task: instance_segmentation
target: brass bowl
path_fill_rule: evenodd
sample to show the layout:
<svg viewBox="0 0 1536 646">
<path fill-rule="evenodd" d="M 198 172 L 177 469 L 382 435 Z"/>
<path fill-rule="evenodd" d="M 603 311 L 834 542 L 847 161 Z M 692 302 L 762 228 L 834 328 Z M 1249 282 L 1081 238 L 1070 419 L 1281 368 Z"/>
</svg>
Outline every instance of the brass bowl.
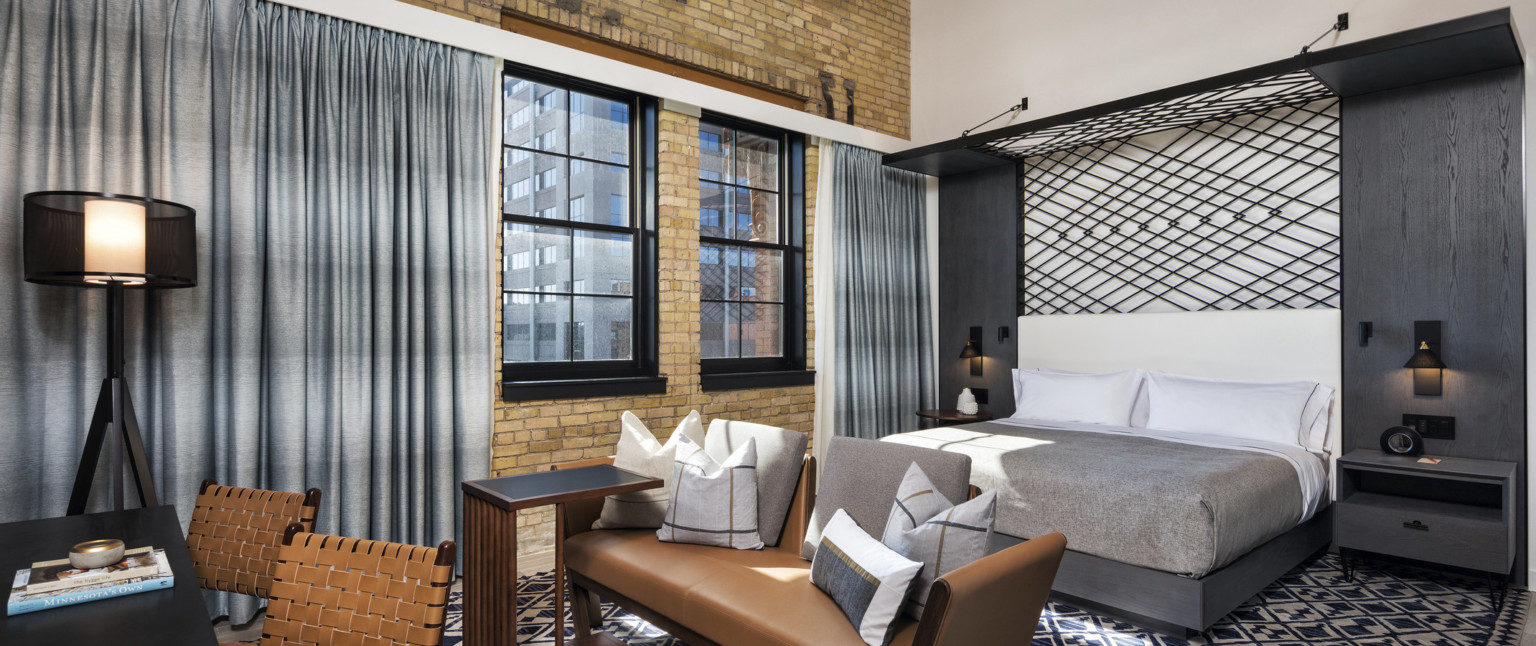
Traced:
<svg viewBox="0 0 1536 646">
<path fill-rule="evenodd" d="M 93 569 L 107 566 L 117 563 L 122 560 L 125 552 L 125 544 L 120 539 L 101 539 L 79 543 L 71 548 L 69 556 L 70 565 L 79 569 Z"/>
</svg>

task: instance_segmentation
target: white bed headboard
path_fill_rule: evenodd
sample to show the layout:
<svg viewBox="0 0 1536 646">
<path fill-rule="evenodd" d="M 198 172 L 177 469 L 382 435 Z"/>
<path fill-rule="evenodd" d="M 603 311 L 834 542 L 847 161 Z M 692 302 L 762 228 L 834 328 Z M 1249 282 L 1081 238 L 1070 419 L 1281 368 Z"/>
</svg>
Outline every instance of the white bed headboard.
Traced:
<svg viewBox="0 0 1536 646">
<path fill-rule="evenodd" d="M 1278 381 L 1309 380 L 1333 387 L 1336 391 L 1330 414 L 1330 451 L 1337 457 L 1342 424 L 1340 403 L 1342 318 L 1339 309 L 1291 309 L 1157 313 L 1048 315 L 1023 316 L 1018 319 L 1019 368 L 1050 368 L 1078 372 L 1106 372 L 1138 368 L 1213 378 Z"/>
</svg>

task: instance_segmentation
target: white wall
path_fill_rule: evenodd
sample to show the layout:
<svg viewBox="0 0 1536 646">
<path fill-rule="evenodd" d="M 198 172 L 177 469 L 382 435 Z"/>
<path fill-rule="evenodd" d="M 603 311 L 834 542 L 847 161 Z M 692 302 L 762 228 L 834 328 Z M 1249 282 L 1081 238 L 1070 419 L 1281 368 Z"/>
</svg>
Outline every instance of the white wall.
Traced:
<svg viewBox="0 0 1536 646">
<path fill-rule="evenodd" d="M 950 139 L 1028 95 L 1031 107 L 1014 121 L 1023 122 L 1290 57 L 1330 27 L 1338 13 L 1350 12 L 1351 29 L 1320 41 L 1315 49 L 1353 42 L 1501 7 L 1511 7 L 1518 34 L 1536 35 L 1536 0 L 1161 0 L 1153 3 L 1142 0 L 912 0 L 913 143 L 924 144 Z M 1536 99 L 1536 76 L 1527 50 L 1526 97 L 1527 123 Z M 1527 234 L 1527 285 L 1536 285 L 1536 236 Z M 1536 414 L 1536 379 L 1527 379 L 1528 430 Z M 1527 232 L 1536 231 L 1533 192 L 1526 190 Z M 1532 556 L 1536 556 L 1536 516 L 1533 512 L 1528 533 Z M 1536 183 L 1536 163 L 1526 160 L 1526 185 Z M 1536 299 L 1527 292 L 1527 319 L 1536 320 Z M 1536 464 L 1536 444 L 1527 440 L 1528 464 Z M 1536 143 L 1536 129 L 1526 127 L 1526 149 Z M 1528 481 L 1528 505 L 1536 507 L 1536 488 Z M 1536 586 L 1536 562 L 1533 558 L 1530 578 Z M 1536 336 L 1528 332 L 1527 346 L 1536 345 Z"/>
</svg>

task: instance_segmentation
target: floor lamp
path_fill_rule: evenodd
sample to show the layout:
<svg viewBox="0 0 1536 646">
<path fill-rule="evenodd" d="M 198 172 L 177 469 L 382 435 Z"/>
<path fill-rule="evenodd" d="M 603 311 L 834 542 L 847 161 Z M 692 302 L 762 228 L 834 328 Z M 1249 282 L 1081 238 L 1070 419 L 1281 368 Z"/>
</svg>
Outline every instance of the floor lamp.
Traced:
<svg viewBox="0 0 1536 646">
<path fill-rule="evenodd" d="M 197 278 L 195 211 L 187 206 L 148 198 L 104 193 L 53 191 L 25 195 L 23 245 L 25 280 L 37 284 L 105 289 L 107 294 L 107 374 L 101 387 L 75 479 L 67 513 L 74 516 L 85 512 L 103 443 L 112 434 L 111 456 L 112 494 L 115 510 L 124 508 L 123 467 L 125 460 L 132 470 L 141 507 L 159 505 L 124 374 L 123 336 L 124 290 L 195 287 Z"/>
</svg>

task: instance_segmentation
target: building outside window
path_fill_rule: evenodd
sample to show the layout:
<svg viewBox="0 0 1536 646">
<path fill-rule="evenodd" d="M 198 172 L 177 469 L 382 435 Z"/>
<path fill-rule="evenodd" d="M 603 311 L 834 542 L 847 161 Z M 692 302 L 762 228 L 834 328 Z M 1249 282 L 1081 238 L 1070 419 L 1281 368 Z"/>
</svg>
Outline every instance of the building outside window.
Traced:
<svg viewBox="0 0 1536 646">
<path fill-rule="evenodd" d="M 805 372 L 803 215 L 804 211 L 803 138 L 706 114 L 699 129 L 700 171 L 700 346 L 703 374 L 708 375 L 771 371 Z"/>
<path fill-rule="evenodd" d="M 503 173 L 503 252 L 505 259 L 503 277 L 503 398 L 515 399 L 526 382 L 620 378 L 654 375 L 654 357 L 636 356 L 636 348 L 654 348 L 654 340 L 636 339 L 635 334 L 655 335 L 647 313 L 655 311 L 632 286 L 654 283 L 654 269 L 644 266 L 643 245 L 652 244 L 638 196 L 653 193 L 641 183 L 647 173 L 633 166 L 642 127 L 632 119 L 641 98 L 509 65 L 503 81 L 503 108 L 509 115 L 532 113 L 531 118 L 505 118 Z M 607 207 L 595 214 L 590 206 L 594 197 Z"/>
</svg>

